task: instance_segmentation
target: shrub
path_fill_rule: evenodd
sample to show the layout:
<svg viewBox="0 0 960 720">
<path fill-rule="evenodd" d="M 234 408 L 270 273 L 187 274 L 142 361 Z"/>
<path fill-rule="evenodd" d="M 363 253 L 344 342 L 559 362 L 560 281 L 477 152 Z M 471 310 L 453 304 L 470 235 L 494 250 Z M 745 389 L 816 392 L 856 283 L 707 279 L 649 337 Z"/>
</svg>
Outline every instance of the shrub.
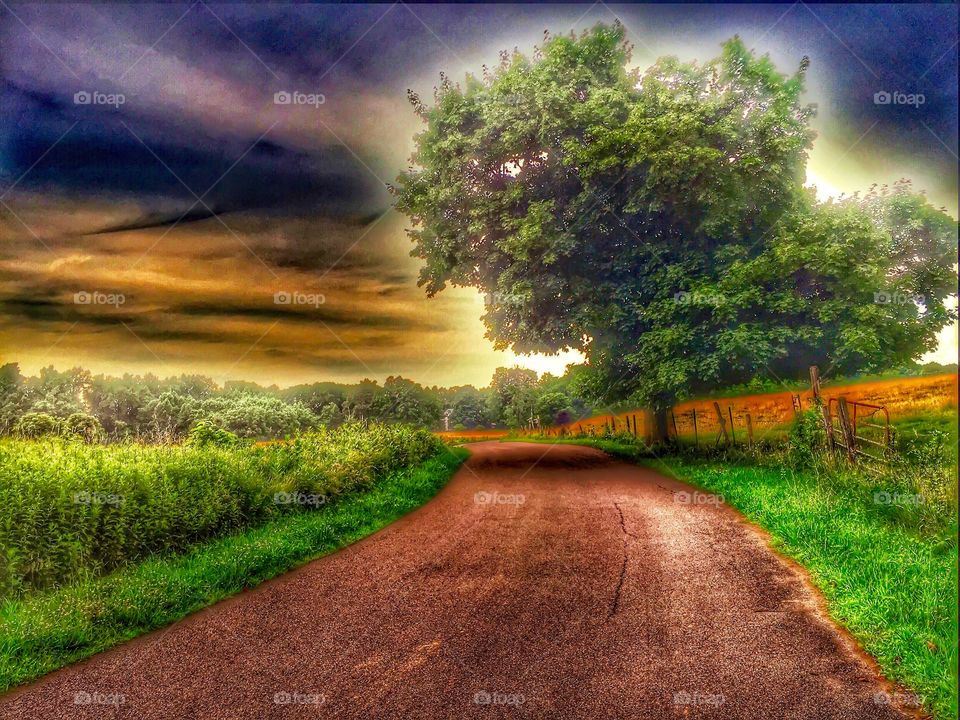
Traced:
<svg viewBox="0 0 960 720">
<path fill-rule="evenodd" d="M 235 445 L 239 442 L 239 438 L 235 434 L 216 426 L 212 423 L 205 421 L 199 421 L 190 431 L 188 437 L 188 444 L 201 447 L 207 445 L 211 445 L 219 447 L 230 447 Z"/>
<path fill-rule="evenodd" d="M 819 409 L 809 409 L 799 414 L 796 418 L 788 436 L 787 445 L 787 457 L 790 465 L 794 468 L 813 467 L 818 461 L 818 457 L 824 448 L 824 440 L 823 417 Z"/>
<path fill-rule="evenodd" d="M 96 442 L 100 440 L 104 437 L 104 430 L 99 420 L 94 416 L 82 413 L 73 413 L 65 421 L 63 430 L 66 435 L 79 437 L 86 442 Z"/>
<path fill-rule="evenodd" d="M 15 424 L 13 430 L 14 435 L 21 438 L 38 438 L 46 436 L 53 436 L 61 434 L 63 430 L 63 425 L 60 419 L 52 415 L 41 412 L 31 412 L 23 415 Z"/>
</svg>

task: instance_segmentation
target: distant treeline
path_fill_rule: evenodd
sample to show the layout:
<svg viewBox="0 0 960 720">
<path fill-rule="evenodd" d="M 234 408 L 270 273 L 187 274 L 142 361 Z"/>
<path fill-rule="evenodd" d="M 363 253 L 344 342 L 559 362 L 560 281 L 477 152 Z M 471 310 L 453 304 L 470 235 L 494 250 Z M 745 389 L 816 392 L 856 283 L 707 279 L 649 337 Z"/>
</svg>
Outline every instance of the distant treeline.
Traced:
<svg viewBox="0 0 960 720">
<path fill-rule="evenodd" d="M 471 385 L 446 388 L 424 386 L 399 376 L 387 378 L 383 384 L 367 379 L 355 384 L 320 382 L 283 388 L 242 381 L 228 381 L 222 386 L 202 375 L 185 375 L 162 379 L 151 374 L 116 377 L 95 375 L 80 367 L 61 372 L 52 367 L 43 368 L 36 377 L 23 376 L 17 363 L 0 365 L 0 434 L 30 437 L 77 434 L 89 440 L 135 439 L 152 442 L 173 442 L 181 440 L 200 422 L 249 438 L 276 438 L 321 427 L 336 427 L 352 421 L 411 424 L 432 429 L 463 429 L 517 427 L 555 424 L 591 414 L 592 409 L 582 398 L 575 365 L 562 379 L 546 374 L 538 380 L 535 371 L 518 368 L 497 368 L 489 387 L 479 389 Z"/>
<path fill-rule="evenodd" d="M 546 374 L 539 378 L 534 371 L 520 368 L 497 368 L 489 386 L 425 387 L 404 377 L 388 377 L 383 384 L 367 379 L 355 384 L 320 382 L 283 388 L 242 381 L 228 381 L 222 386 L 202 375 L 184 375 L 164 379 L 151 375 L 97 376 L 80 367 L 61 372 L 51 367 L 43 368 L 37 377 L 23 376 L 17 363 L 0 364 L 0 434 L 34 438 L 43 435 L 79 435 L 89 440 L 134 439 L 151 442 L 174 442 L 184 439 L 197 424 L 227 430 L 243 438 L 278 438 L 322 427 L 336 427 L 354 421 L 409 424 L 436 430 L 543 427 L 570 422 L 596 413 L 637 408 L 630 399 L 604 405 L 604 388 L 587 365 L 570 365 L 562 378 Z M 906 376 L 956 371 L 956 365 L 927 364 L 894 369 L 884 375 Z M 757 379 L 753 384 L 728 389 L 744 393 L 786 389 L 793 381 Z"/>
</svg>

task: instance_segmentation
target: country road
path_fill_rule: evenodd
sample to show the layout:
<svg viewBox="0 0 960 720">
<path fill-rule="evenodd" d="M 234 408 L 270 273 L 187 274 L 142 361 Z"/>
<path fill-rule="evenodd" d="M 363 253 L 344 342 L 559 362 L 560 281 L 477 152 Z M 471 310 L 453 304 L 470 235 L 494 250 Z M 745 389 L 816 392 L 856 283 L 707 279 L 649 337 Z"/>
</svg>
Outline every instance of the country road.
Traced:
<svg viewBox="0 0 960 720">
<path fill-rule="evenodd" d="M 208 720 L 231 718 L 463 719 L 468 718 L 646 719 L 673 718 L 878 720 L 906 717 L 882 701 L 884 686 L 873 668 L 820 612 L 817 599 L 800 573 L 769 550 L 763 536 L 726 506 L 660 475 L 583 447 L 491 442 L 474 445 L 471 459 L 433 501 L 365 540 L 181 621 L 0 697 L 0 718 L 166 718 Z"/>
</svg>

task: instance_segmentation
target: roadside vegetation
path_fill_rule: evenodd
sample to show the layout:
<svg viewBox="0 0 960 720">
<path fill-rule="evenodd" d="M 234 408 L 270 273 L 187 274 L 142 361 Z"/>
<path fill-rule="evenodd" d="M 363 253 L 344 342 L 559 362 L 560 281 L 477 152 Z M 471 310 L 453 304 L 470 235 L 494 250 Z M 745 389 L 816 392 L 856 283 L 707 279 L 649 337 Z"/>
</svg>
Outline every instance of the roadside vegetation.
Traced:
<svg viewBox="0 0 960 720">
<path fill-rule="evenodd" d="M 224 431 L 199 424 L 189 442 L 181 445 L 93 444 L 60 439 L 28 440 L 0 439 L 0 548 L 0 598 L 51 587 L 85 576 L 95 576 L 154 555 L 181 552 L 201 542 L 263 523 L 280 515 L 325 506 L 347 493 L 368 489 L 390 473 L 421 463 L 440 452 L 441 443 L 427 431 L 400 426 L 353 426 L 301 435 L 287 442 L 255 446 L 241 443 Z"/>
<path fill-rule="evenodd" d="M 91 574 L 55 590 L 31 593 L 0 605 L 0 692 L 151 630 L 162 627 L 208 605 L 359 540 L 426 502 L 442 487 L 468 454 L 462 449 L 441 450 L 430 459 L 415 466 L 388 470 L 363 491 L 346 492 L 334 503 L 309 511 L 280 513 L 262 524 L 190 547 L 185 553 L 160 555 L 100 577 Z"/>
<path fill-rule="evenodd" d="M 885 675 L 903 688 L 896 701 L 925 708 L 937 719 L 957 716 L 958 629 L 957 409 L 898 419 L 895 423 L 896 452 L 888 465 L 872 469 L 851 465 L 825 452 L 818 417 L 809 413 L 801 415 L 784 440 L 770 439 L 752 449 L 695 450 L 691 445 L 652 448 L 627 433 L 609 433 L 588 437 L 534 438 L 546 443 L 560 442 L 589 445 L 630 461 L 639 462 L 718 496 L 769 533 L 776 549 L 804 566 L 825 598 L 831 616 L 848 629 L 880 665 Z"/>
</svg>

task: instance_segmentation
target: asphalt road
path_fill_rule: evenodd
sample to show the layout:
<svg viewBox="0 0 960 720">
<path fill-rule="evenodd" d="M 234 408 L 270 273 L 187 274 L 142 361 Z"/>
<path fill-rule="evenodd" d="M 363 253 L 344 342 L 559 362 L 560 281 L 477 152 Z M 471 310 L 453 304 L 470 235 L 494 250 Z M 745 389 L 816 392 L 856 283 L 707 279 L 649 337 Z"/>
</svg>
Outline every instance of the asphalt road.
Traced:
<svg viewBox="0 0 960 720">
<path fill-rule="evenodd" d="M 847 637 L 822 616 L 817 598 L 800 572 L 770 551 L 763 536 L 726 506 L 653 472 L 624 464 L 588 448 L 517 443 L 484 443 L 473 446 L 473 456 L 435 500 L 368 539 L 178 622 L 0 698 L 0 717 L 30 719 L 97 717 L 202 719 L 237 718 L 507 718 L 610 719 L 671 718 L 884 720 L 905 717 L 884 701 L 885 685 Z"/>
</svg>

